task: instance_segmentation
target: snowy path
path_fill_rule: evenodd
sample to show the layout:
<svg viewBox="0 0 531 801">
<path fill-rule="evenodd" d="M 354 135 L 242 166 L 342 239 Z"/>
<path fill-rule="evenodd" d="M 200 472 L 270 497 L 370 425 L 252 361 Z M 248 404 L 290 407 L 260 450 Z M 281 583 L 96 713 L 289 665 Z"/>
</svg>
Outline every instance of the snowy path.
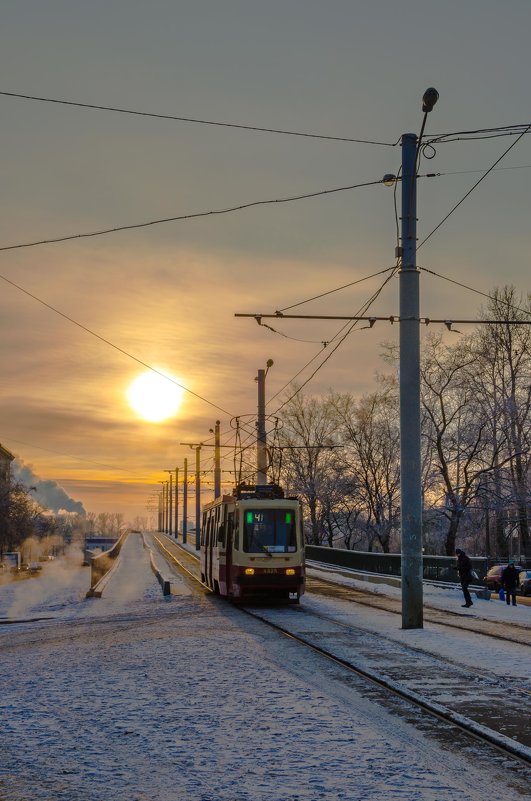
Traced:
<svg viewBox="0 0 531 801">
<path fill-rule="evenodd" d="M 56 620 L 1 626 L 2 672 L 0 691 L 2 734 L 0 742 L 0 798 L 5 801 L 211 801 L 381 801 L 382 797 L 397 801 L 486 801 L 499 786 L 514 799 L 526 796 L 522 773 L 502 774 L 498 768 L 475 761 L 473 749 L 463 755 L 423 735 L 422 731 L 377 704 L 337 669 L 323 666 L 321 658 L 307 653 L 219 599 L 199 593 L 163 599 L 140 540 L 132 535 L 125 544 L 121 563 L 113 579 L 113 591 L 101 599 L 80 600 L 78 579 L 61 592 L 74 600 L 71 609 L 55 607 Z M 0 610 L 10 607 L 4 598 L 7 587 L 0 587 Z"/>
</svg>

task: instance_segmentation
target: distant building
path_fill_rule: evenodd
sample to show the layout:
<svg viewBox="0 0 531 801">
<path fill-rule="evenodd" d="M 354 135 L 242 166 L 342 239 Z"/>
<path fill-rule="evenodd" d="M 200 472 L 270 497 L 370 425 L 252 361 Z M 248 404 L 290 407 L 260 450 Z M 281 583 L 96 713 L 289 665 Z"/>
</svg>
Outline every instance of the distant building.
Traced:
<svg viewBox="0 0 531 801">
<path fill-rule="evenodd" d="M 84 558 L 83 565 L 89 565 L 91 557 L 95 556 L 104 551 L 110 550 L 115 545 L 119 538 L 94 534 L 85 535 L 84 550 Z"/>
<path fill-rule="evenodd" d="M 7 449 L 0 444 L 0 481 L 7 482 L 10 477 L 11 463 L 16 457 Z"/>
</svg>

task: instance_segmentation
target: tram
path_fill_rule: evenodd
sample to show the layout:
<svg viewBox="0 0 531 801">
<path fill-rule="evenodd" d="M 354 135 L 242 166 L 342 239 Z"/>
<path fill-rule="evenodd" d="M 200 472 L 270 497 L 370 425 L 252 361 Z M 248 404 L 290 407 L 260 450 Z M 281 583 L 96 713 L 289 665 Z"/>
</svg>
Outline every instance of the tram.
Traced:
<svg viewBox="0 0 531 801">
<path fill-rule="evenodd" d="M 234 490 L 232 495 L 223 495 L 203 507 L 200 547 L 200 560 L 201 580 L 215 593 L 240 603 L 254 599 L 284 601 L 297 604 L 305 588 L 304 540 L 303 536 L 301 506 L 298 498 L 285 498 L 283 490 L 276 484 L 262 485 L 241 485 Z"/>
</svg>

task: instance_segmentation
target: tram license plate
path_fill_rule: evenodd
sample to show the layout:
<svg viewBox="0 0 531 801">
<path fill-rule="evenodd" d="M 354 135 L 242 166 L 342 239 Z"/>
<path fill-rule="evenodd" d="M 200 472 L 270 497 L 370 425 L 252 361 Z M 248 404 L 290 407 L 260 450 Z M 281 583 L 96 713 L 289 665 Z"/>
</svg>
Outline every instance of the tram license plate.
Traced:
<svg viewBox="0 0 531 801">
<path fill-rule="evenodd" d="M 265 573 L 270 574 L 274 574 L 278 571 L 274 568 L 266 568 L 262 571 Z"/>
</svg>

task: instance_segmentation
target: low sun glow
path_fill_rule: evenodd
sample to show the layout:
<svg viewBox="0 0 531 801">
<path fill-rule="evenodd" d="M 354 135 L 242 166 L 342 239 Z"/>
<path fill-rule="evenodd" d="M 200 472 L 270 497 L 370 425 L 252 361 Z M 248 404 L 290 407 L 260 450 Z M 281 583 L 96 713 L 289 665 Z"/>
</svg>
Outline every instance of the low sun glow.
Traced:
<svg viewBox="0 0 531 801">
<path fill-rule="evenodd" d="M 175 416 L 180 406 L 184 392 L 182 387 L 175 383 L 176 379 L 168 373 L 148 371 L 140 375 L 132 382 L 127 391 L 128 401 L 133 410 L 146 421 L 156 423 Z"/>
</svg>

